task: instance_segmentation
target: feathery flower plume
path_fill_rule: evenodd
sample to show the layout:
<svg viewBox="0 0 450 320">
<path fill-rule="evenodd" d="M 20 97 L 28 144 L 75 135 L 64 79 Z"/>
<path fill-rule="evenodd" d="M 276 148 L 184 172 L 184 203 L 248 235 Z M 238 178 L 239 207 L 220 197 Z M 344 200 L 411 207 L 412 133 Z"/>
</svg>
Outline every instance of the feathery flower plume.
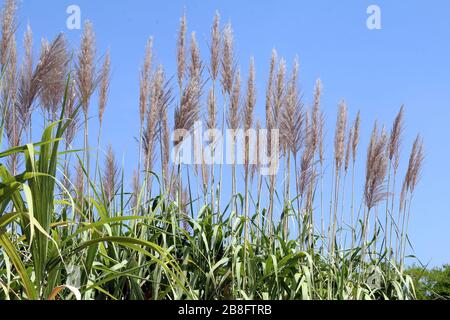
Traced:
<svg viewBox="0 0 450 320">
<path fill-rule="evenodd" d="M 314 148 L 314 152 L 316 151 L 319 143 L 320 119 L 320 104 L 322 89 L 322 84 L 320 79 L 317 79 L 315 86 L 314 95 L 314 100 L 312 116 L 312 141 Z"/>
<path fill-rule="evenodd" d="M 269 71 L 269 77 L 266 92 L 265 110 L 266 116 L 266 129 L 270 131 L 274 127 L 273 120 L 272 109 L 273 85 L 275 72 L 275 68 L 277 57 L 277 53 L 275 49 L 273 49 L 272 52 Z M 271 154 L 271 135 L 268 133 L 267 138 L 268 154 Z"/>
<path fill-rule="evenodd" d="M 421 138 L 419 136 L 419 140 L 418 144 L 419 144 L 414 163 L 414 166 L 412 172 L 412 176 L 410 189 L 412 193 L 413 193 L 417 185 L 420 178 L 421 173 L 423 165 L 424 157 L 424 153 L 423 142 Z"/>
<path fill-rule="evenodd" d="M 107 153 L 105 163 L 105 168 L 103 180 L 103 186 L 106 200 L 109 202 L 113 199 L 116 190 L 118 173 L 118 168 L 116 162 L 114 153 L 111 144 L 108 146 Z"/>
<path fill-rule="evenodd" d="M 161 67 L 159 67 L 150 85 L 150 93 L 149 101 L 150 99 L 149 107 L 147 111 L 146 122 L 147 120 L 146 127 L 143 137 L 143 143 L 144 151 L 145 155 L 146 171 L 151 171 L 154 162 L 155 154 L 155 143 L 158 137 L 158 129 L 157 127 L 159 123 L 160 113 L 160 101 L 163 83 L 162 85 L 162 71 Z"/>
<path fill-rule="evenodd" d="M 211 89 L 208 96 L 207 103 L 208 112 L 207 127 L 209 129 L 214 129 L 216 128 L 217 116 L 217 111 L 216 100 L 215 98 L 213 89 Z"/>
<path fill-rule="evenodd" d="M 219 71 L 220 57 L 220 16 L 218 12 L 216 12 L 214 19 L 213 26 L 211 32 L 211 44 L 210 48 L 211 58 L 211 76 L 214 82 L 217 79 Z"/>
<path fill-rule="evenodd" d="M 23 43 L 24 49 L 24 59 L 22 64 L 20 68 L 19 83 L 19 94 L 21 97 L 20 101 L 24 102 L 24 97 L 26 96 L 30 89 L 31 80 L 33 75 L 33 54 L 32 50 L 33 44 L 33 37 L 31 27 L 27 24 L 27 29 L 25 34 Z M 19 110 L 19 117 L 21 121 L 24 128 L 28 128 L 31 120 L 32 107 L 25 103 L 18 103 L 17 107 Z"/>
<path fill-rule="evenodd" d="M 191 60 L 189 68 L 189 77 L 187 85 L 183 90 L 181 98 L 180 105 L 176 107 L 174 118 L 175 125 L 174 126 L 175 130 L 182 129 L 187 130 L 191 130 L 196 120 L 199 120 L 200 106 L 200 100 L 202 93 L 202 85 L 201 81 L 202 64 L 198 47 L 195 35 L 195 33 L 192 33 L 190 51 Z M 173 142 L 175 147 L 179 145 L 183 141 L 183 137 L 178 137 L 179 139 Z"/>
<path fill-rule="evenodd" d="M 21 71 L 21 78 L 18 95 L 18 107 L 20 111 L 24 113 L 23 120 L 24 124 L 28 124 L 30 120 L 32 109 L 36 98 L 41 94 L 43 87 L 44 79 L 50 76 L 55 69 L 64 69 L 60 67 L 65 63 L 67 58 L 66 43 L 62 34 L 61 34 L 49 45 L 44 45 L 38 62 L 30 79 L 28 73 L 27 66 Z M 25 61 L 29 61 L 27 57 Z"/>
<path fill-rule="evenodd" d="M 110 72 L 111 74 L 110 67 L 111 60 L 110 62 L 110 54 L 109 50 L 108 50 L 105 57 L 103 66 L 102 67 L 100 76 L 100 80 L 99 103 L 99 120 L 101 124 L 103 120 L 103 117 L 107 102 L 108 98 L 108 94 L 110 83 Z"/>
<path fill-rule="evenodd" d="M 232 29 L 231 24 L 227 24 L 223 32 L 223 41 L 221 65 L 222 86 L 224 93 L 230 94 L 232 90 L 234 74 L 234 64 L 233 41 L 233 33 Z"/>
<path fill-rule="evenodd" d="M 256 98 L 255 77 L 255 73 L 254 58 L 252 57 L 250 62 L 249 79 L 248 77 L 246 96 L 245 102 L 244 117 L 244 127 L 246 131 L 251 128 L 253 124 L 253 118 L 254 110 L 256 103 Z"/>
<path fill-rule="evenodd" d="M 256 103 L 255 73 L 254 60 L 252 56 L 250 63 L 249 77 L 248 78 L 246 95 L 245 99 L 244 114 L 244 130 L 246 131 L 252 128 L 253 124 L 254 110 Z M 245 141 L 245 156 L 246 172 L 248 173 L 249 158 L 250 144 L 249 146 L 250 140 L 248 136 L 246 136 Z"/>
<path fill-rule="evenodd" d="M 282 111 L 281 118 L 281 122 L 280 126 L 283 144 L 296 156 L 302 147 L 303 141 L 303 135 L 302 131 L 303 121 L 303 104 L 299 96 L 297 84 L 298 72 L 299 67 L 297 59 L 295 60 L 291 78 L 288 84 L 285 100 L 285 106 Z"/>
<path fill-rule="evenodd" d="M 199 95 L 200 89 L 198 81 L 190 80 L 187 87 L 183 91 L 180 105 L 176 107 L 174 117 L 174 126 L 175 130 L 181 129 L 190 130 L 193 126 L 199 115 L 199 101 L 200 97 Z M 174 142 L 174 146 L 178 146 L 183 140 L 180 136 L 179 139 Z"/>
<path fill-rule="evenodd" d="M 239 117 L 241 93 L 241 85 L 240 70 L 238 69 L 236 73 L 232 90 L 231 103 L 230 101 L 227 120 L 228 126 L 232 129 L 237 129 L 239 126 Z"/>
<path fill-rule="evenodd" d="M 338 172 L 342 166 L 343 159 L 344 155 L 345 136 L 347 121 L 347 107 L 345 101 L 341 101 L 339 105 L 338 117 L 337 118 L 335 138 L 334 147 L 334 153 L 336 169 L 336 172 Z"/>
<path fill-rule="evenodd" d="M 14 107 L 16 102 L 17 94 L 17 51 L 15 38 L 13 37 L 11 41 L 10 47 L 10 51 L 9 62 L 6 69 L 4 76 L 5 81 L 4 82 L 1 89 L 2 93 L 2 103 L 7 107 Z"/>
<path fill-rule="evenodd" d="M 3 8 L 1 15 L 1 24 L 2 34 L 0 48 L 0 59 L 1 67 L 3 68 L 7 65 L 10 54 L 11 46 L 11 42 L 15 32 L 16 28 L 16 15 L 15 17 L 17 6 L 15 0 L 7 0 Z"/>
<path fill-rule="evenodd" d="M 398 168 L 399 164 L 400 153 L 401 137 L 403 129 L 404 109 L 402 105 L 400 110 L 394 121 L 390 136 L 389 145 L 389 160 L 393 162 L 395 172 Z"/>
<path fill-rule="evenodd" d="M 192 31 L 191 35 L 190 48 L 190 58 L 189 75 L 192 79 L 196 79 L 199 80 L 201 75 L 202 69 L 202 63 L 199 49 L 196 37 L 196 33 Z"/>
<path fill-rule="evenodd" d="M 151 68 L 152 62 L 152 55 L 153 39 L 149 38 L 147 42 L 146 51 L 143 67 L 142 66 L 140 77 L 140 109 L 139 107 L 140 115 L 140 119 L 141 127 L 144 122 L 147 111 L 147 107 L 149 96 L 148 98 L 150 87 Z"/>
<path fill-rule="evenodd" d="M 41 82 L 42 88 L 40 92 L 40 96 L 43 109 L 49 113 L 51 121 L 55 121 L 59 117 L 58 110 L 61 106 L 66 87 L 68 67 L 69 59 L 67 51 L 67 44 L 63 35 L 61 35 L 61 40 L 58 44 L 57 52 L 53 66 L 42 78 Z M 50 48 L 49 43 L 45 40 L 43 43 L 41 56 L 46 54 Z"/>
<path fill-rule="evenodd" d="M 364 194 L 366 205 L 369 210 L 371 209 L 384 198 L 386 194 L 384 190 L 384 183 L 387 171 L 387 159 L 386 154 L 387 136 L 383 129 L 380 135 L 378 132 L 377 123 L 375 125 L 372 134 L 367 154 L 366 171 L 366 177 Z"/>
<path fill-rule="evenodd" d="M 77 96 L 76 93 L 76 85 L 74 79 L 69 84 L 67 100 L 65 111 L 65 118 L 70 120 L 69 124 L 65 132 L 64 131 L 64 136 L 67 148 L 71 145 L 75 137 L 79 127 L 79 113 L 77 112 L 73 118 L 73 115 L 75 108 Z"/>
<path fill-rule="evenodd" d="M 95 36 L 92 23 L 90 21 L 86 21 L 84 25 L 84 29 L 81 42 L 81 48 L 78 57 L 78 61 L 76 65 L 76 76 L 78 94 L 86 118 L 88 117 L 89 105 L 89 100 L 95 89 L 96 81 L 95 76 L 96 78 L 95 56 L 96 52 L 95 43 Z"/>
<path fill-rule="evenodd" d="M 273 121 L 276 128 L 279 128 L 280 124 L 280 120 L 284 103 L 285 91 L 285 82 L 286 64 L 284 59 L 282 58 L 279 63 L 277 74 L 275 78 L 274 88 L 273 93 L 273 104 L 272 109 L 273 117 Z"/>
<path fill-rule="evenodd" d="M 320 111 L 321 98 L 323 90 L 323 85 L 321 79 L 317 79 L 315 84 L 314 93 L 314 105 L 313 109 L 319 109 Z"/>
<path fill-rule="evenodd" d="M 402 190 L 400 198 L 400 211 L 402 211 L 404 207 L 405 198 L 407 193 L 409 192 L 413 193 L 417 184 L 422 168 L 424 157 L 423 146 L 423 142 L 419 134 L 414 141 L 412 149 L 409 160 L 408 167 L 403 184 Z"/>
<path fill-rule="evenodd" d="M 187 27 L 186 16 L 184 13 L 180 20 L 180 24 L 177 42 L 177 74 L 179 87 L 181 88 L 182 86 L 186 68 L 186 33 Z"/>
</svg>

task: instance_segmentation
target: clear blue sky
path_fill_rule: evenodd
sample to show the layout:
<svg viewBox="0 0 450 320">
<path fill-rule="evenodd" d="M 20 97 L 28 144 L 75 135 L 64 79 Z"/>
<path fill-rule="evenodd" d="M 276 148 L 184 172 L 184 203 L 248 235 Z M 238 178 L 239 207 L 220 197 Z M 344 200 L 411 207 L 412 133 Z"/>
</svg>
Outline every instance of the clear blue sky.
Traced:
<svg viewBox="0 0 450 320">
<path fill-rule="evenodd" d="M 136 1 L 42 0 L 38 1 L 22 0 L 19 13 L 20 23 L 19 34 L 23 33 L 26 23 L 30 22 L 36 39 L 53 36 L 63 30 L 74 47 L 79 43 L 81 32 L 66 30 L 66 8 L 73 3 L 80 6 L 83 20 L 90 19 L 95 25 L 99 55 L 110 48 L 112 57 L 113 71 L 110 99 L 105 118 L 103 145 L 112 141 L 117 155 L 124 156 L 126 162 L 135 161 L 137 152 L 134 138 L 138 133 L 138 72 L 143 58 L 146 39 L 153 35 L 158 62 L 164 64 L 168 76 L 175 74 L 175 44 L 180 14 L 186 9 L 189 31 L 196 31 L 202 50 L 205 54 L 214 12 L 219 9 L 223 22 L 231 22 L 235 31 L 236 51 L 242 70 L 246 73 L 250 56 L 255 58 L 259 92 L 258 113 L 262 115 L 264 90 L 271 49 L 275 48 L 290 63 L 298 53 L 300 60 L 300 78 L 306 101 L 310 103 L 315 79 L 320 77 L 324 85 L 323 107 L 327 115 L 328 147 L 330 151 L 337 104 L 344 97 L 348 103 L 352 118 L 360 108 L 363 119 L 363 149 L 367 144 L 367 138 L 374 120 L 390 125 L 401 104 L 406 105 L 406 126 L 402 160 L 408 156 L 413 138 L 419 132 L 423 135 L 426 147 L 426 158 L 423 176 L 416 194 L 410 231 L 416 254 L 422 262 L 437 265 L 450 261 L 450 168 L 449 164 L 450 112 L 450 4 L 449 0 L 423 1 L 351 0 L 339 1 L 233 1 L 227 0 L 205 1 Z M 382 30 L 367 30 L 366 25 L 366 8 L 372 4 L 380 5 L 382 15 Z M 363 172 L 364 161 L 360 161 L 359 172 Z M 360 150 L 360 159 L 364 160 L 364 150 Z M 131 166 L 126 168 L 127 172 L 133 171 Z"/>
</svg>

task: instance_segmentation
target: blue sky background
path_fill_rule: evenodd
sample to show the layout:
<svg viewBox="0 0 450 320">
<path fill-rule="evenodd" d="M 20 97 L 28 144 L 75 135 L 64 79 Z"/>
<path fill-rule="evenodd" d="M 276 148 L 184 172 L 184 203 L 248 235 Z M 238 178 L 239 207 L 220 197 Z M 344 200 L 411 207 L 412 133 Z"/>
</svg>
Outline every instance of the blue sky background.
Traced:
<svg viewBox="0 0 450 320">
<path fill-rule="evenodd" d="M 65 32 L 74 49 L 79 43 L 81 30 L 66 30 L 66 8 L 72 4 L 81 6 L 82 20 L 90 19 L 95 27 L 99 57 L 110 47 L 112 57 L 113 73 L 110 97 L 104 121 L 103 145 L 112 141 L 117 155 L 124 158 L 127 173 L 131 173 L 137 158 L 137 146 L 134 139 L 138 134 L 139 69 L 142 63 L 147 38 L 152 35 L 158 63 L 162 63 L 169 77 L 175 75 L 176 38 L 180 14 L 186 9 L 189 31 L 195 31 L 206 60 L 211 23 L 216 9 L 220 12 L 223 23 L 231 22 L 234 30 L 236 55 L 243 74 L 247 74 L 249 57 L 255 56 L 258 93 L 257 113 L 263 120 L 264 94 L 271 51 L 274 47 L 288 62 L 288 68 L 297 54 L 300 60 L 300 81 L 307 105 L 311 102 L 315 80 L 320 77 L 324 85 L 323 107 L 327 117 L 328 155 L 332 149 L 332 140 L 337 104 L 343 97 L 349 105 L 351 121 L 360 108 L 362 115 L 362 138 L 357 171 L 361 176 L 364 172 L 365 150 L 373 122 L 377 120 L 390 126 L 401 104 L 406 106 L 406 126 L 403 150 L 403 162 L 407 161 L 411 144 L 416 134 L 420 132 L 425 140 L 426 158 L 423 176 L 416 193 L 410 231 L 416 255 L 425 263 L 436 265 L 450 262 L 450 168 L 449 164 L 450 112 L 450 4 L 449 0 L 423 1 L 384 1 L 380 0 L 310 1 L 235 1 L 227 0 L 205 1 L 137 1 L 42 0 L 38 1 L 22 0 L 19 11 L 19 35 L 23 34 L 27 22 L 31 24 L 36 41 L 43 37 L 53 38 L 60 31 Z M 366 26 L 366 8 L 373 3 L 381 7 L 382 30 L 368 30 Z M 97 114 L 94 102 L 91 107 L 93 117 Z M 97 125 L 94 118 L 91 125 Z"/>
</svg>

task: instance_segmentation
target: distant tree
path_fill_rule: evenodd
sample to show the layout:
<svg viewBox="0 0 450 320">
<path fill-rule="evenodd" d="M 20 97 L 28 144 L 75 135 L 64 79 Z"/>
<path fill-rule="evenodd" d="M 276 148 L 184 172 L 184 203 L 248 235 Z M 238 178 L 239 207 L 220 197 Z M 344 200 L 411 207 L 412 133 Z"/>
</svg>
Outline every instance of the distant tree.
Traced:
<svg viewBox="0 0 450 320">
<path fill-rule="evenodd" d="M 407 270 L 407 272 L 412 278 L 414 282 L 416 290 L 417 298 L 421 300 L 450 300 L 450 265 L 445 265 L 439 268 L 434 268 L 430 270 L 420 267 L 414 266 Z"/>
</svg>

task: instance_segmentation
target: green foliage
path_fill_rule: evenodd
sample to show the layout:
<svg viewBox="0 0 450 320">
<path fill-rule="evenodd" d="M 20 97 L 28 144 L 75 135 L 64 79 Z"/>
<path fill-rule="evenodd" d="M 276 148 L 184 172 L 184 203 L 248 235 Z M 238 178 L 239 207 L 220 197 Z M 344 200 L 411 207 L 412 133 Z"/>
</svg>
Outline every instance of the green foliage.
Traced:
<svg viewBox="0 0 450 320">
<path fill-rule="evenodd" d="M 446 300 L 450 299 L 450 265 L 444 265 L 444 266 L 435 268 L 428 270 L 424 268 L 416 266 L 410 268 L 405 272 L 413 278 L 414 284 L 416 289 L 417 299 L 424 300 Z"/>
</svg>

